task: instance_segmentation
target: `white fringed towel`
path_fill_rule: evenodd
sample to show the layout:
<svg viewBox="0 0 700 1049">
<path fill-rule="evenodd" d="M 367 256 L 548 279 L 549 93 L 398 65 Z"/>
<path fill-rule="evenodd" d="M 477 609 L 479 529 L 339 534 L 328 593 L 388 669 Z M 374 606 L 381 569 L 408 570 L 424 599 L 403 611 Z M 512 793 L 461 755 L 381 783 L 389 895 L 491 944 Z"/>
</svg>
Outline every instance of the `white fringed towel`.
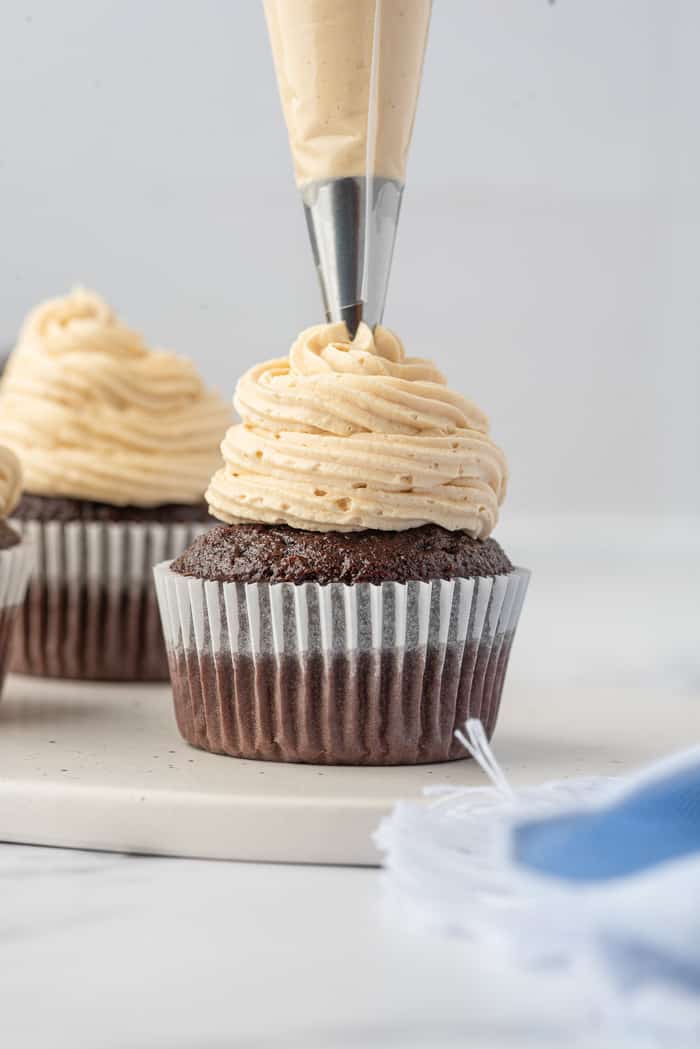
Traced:
<svg viewBox="0 0 700 1049">
<path fill-rule="evenodd" d="M 633 1012 L 642 1009 L 644 1029 L 652 1035 L 655 1019 L 665 1038 L 671 1031 L 680 1044 L 700 1044 L 700 746 L 658 763 L 640 773 L 616 779 L 573 779 L 514 790 L 497 762 L 479 722 L 468 722 L 461 740 L 494 785 L 482 788 L 427 787 L 425 803 L 400 803 L 375 833 L 377 843 L 384 853 L 389 899 L 403 916 L 492 947 L 500 945 L 522 966 L 557 964 L 597 975 L 608 996 L 607 1014 L 633 1029 Z"/>
</svg>

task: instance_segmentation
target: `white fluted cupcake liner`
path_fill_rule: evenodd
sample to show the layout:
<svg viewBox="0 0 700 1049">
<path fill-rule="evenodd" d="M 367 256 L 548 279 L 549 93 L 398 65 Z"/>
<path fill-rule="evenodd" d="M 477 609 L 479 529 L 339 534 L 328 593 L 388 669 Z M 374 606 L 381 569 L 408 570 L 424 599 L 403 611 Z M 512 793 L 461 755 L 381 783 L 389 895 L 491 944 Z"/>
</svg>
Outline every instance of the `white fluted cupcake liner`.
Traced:
<svg viewBox="0 0 700 1049">
<path fill-rule="evenodd" d="M 173 558 L 210 526 L 205 523 L 15 521 L 11 523 L 35 549 L 35 565 L 15 632 L 10 667 L 15 672 L 62 678 L 117 681 L 167 681 L 168 668 L 152 578 L 153 565 L 165 558 Z"/>
<path fill-rule="evenodd" d="M 469 717 L 480 717 L 490 736 L 495 725 L 510 649 L 530 576 L 523 568 L 502 576 L 399 584 L 247 584 L 211 582 L 175 574 L 166 562 L 155 567 L 156 587 L 170 665 L 177 721 L 183 737 L 198 747 L 235 756 L 271 760 L 353 765 L 409 764 L 447 760 L 463 755 L 453 731 Z"/>
<path fill-rule="evenodd" d="M 0 551 L 0 692 L 1 694 L 9 659 L 12 640 L 19 611 L 23 603 L 33 563 L 34 552 L 30 544 L 21 541 L 21 543 Z"/>
</svg>

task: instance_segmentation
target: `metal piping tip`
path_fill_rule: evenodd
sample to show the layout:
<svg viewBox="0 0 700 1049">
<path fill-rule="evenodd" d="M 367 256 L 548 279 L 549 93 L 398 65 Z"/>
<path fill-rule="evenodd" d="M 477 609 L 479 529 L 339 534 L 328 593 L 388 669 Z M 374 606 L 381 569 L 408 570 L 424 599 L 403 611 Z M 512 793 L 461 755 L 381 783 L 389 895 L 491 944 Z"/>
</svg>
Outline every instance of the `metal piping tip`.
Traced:
<svg viewBox="0 0 700 1049">
<path fill-rule="evenodd" d="M 358 176 L 314 181 L 303 185 L 301 192 L 313 255 L 319 278 L 327 321 L 345 321 L 352 339 L 362 320 L 373 328 L 382 320 L 385 304 L 404 184 L 396 180 L 376 177 Z"/>
</svg>

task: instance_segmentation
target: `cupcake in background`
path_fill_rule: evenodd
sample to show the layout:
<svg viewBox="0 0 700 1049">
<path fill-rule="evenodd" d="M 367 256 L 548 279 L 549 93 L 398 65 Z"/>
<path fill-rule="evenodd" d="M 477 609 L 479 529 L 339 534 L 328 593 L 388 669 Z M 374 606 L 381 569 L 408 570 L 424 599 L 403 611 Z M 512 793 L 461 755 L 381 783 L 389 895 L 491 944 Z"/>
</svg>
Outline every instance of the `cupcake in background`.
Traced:
<svg viewBox="0 0 700 1049">
<path fill-rule="evenodd" d="M 20 498 L 22 480 L 20 463 L 15 454 L 6 447 L 0 446 L 0 694 L 4 683 L 13 631 L 15 627 L 17 616 L 24 599 L 32 563 L 32 552 L 30 547 L 7 522 L 8 515 L 12 513 Z"/>
<path fill-rule="evenodd" d="M 507 461 L 490 437 L 487 417 L 473 404 L 451 390 L 432 362 L 406 357 L 400 340 L 387 329 L 361 326 L 351 342 L 344 324 L 309 328 L 296 340 L 288 356 L 254 367 L 239 381 L 234 402 L 242 422 L 229 429 L 222 445 L 225 463 L 214 475 L 206 494 L 213 515 L 223 522 L 198 538 L 180 557 L 155 569 L 178 723 L 183 738 L 201 748 L 240 757 L 328 764 L 383 765 L 442 761 L 465 756 L 453 733 L 469 717 L 480 717 L 489 737 L 495 726 L 509 655 L 530 574 L 515 567 L 491 536 L 506 489 Z"/>
<path fill-rule="evenodd" d="M 36 566 L 15 636 L 11 669 L 23 673 L 83 679 L 151 681 L 167 678 L 167 666 L 151 578 L 152 564 L 178 551 L 209 524 L 203 494 L 211 472 L 221 460 L 219 442 L 231 420 L 231 410 L 219 395 L 207 389 L 190 361 L 173 353 L 149 349 L 140 335 L 123 324 L 100 296 L 79 288 L 67 296 L 45 302 L 28 315 L 0 386 L 0 440 L 18 454 L 24 474 L 24 495 L 13 513 L 13 524 L 36 546 Z"/>
</svg>

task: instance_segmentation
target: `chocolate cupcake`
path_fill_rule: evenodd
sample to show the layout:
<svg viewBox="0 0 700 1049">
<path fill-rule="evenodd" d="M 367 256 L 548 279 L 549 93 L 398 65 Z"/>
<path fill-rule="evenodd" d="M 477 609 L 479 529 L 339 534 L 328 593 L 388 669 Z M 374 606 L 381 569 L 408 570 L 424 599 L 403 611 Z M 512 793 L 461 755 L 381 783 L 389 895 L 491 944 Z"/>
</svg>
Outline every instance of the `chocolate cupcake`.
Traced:
<svg viewBox="0 0 700 1049">
<path fill-rule="evenodd" d="M 10 653 L 10 647 L 18 613 L 23 603 L 32 563 L 32 551 L 28 544 L 22 541 L 17 532 L 7 524 L 7 516 L 15 508 L 21 492 L 21 468 L 17 457 L 7 448 L 0 446 L 0 695 L 3 687 Z"/>
<path fill-rule="evenodd" d="M 234 402 L 243 422 L 229 430 L 222 445 L 225 464 L 213 477 L 206 496 L 213 514 L 225 523 L 197 539 L 182 556 L 155 569 L 179 728 L 186 740 L 204 749 L 241 757 L 331 764 L 376 765 L 442 761 L 464 756 L 453 731 L 469 717 L 481 717 L 489 736 L 494 729 L 510 650 L 529 573 L 513 567 L 491 535 L 505 491 L 506 461 L 489 437 L 487 419 L 477 408 L 450 390 L 431 362 L 405 357 L 400 341 L 388 330 L 362 327 L 350 342 L 344 325 L 322 325 L 302 333 L 287 357 L 252 369 L 239 383 Z"/>
<path fill-rule="evenodd" d="M 190 361 L 174 354 L 148 349 L 140 335 L 123 325 L 99 296 L 79 289 L 64 298 L 48 301 L 28 315 L 0 388 L 0 439 L 19 455 L 25 478 L 25 495 L 14 512 L 11 523 L 36 547 L 36 564 L 13 644 L 11 668 L 19 672 L 49 676 L 116 681 L 153 681 L 167 679 L 167 664 L 151 577 L 153 563 L 173 556 L 211 523 L 203 494 L 210 473 L 221 460 L 217 445 L 231 418 L 230 410 L 218 395 L 206 389 Z"/>
</svg>

